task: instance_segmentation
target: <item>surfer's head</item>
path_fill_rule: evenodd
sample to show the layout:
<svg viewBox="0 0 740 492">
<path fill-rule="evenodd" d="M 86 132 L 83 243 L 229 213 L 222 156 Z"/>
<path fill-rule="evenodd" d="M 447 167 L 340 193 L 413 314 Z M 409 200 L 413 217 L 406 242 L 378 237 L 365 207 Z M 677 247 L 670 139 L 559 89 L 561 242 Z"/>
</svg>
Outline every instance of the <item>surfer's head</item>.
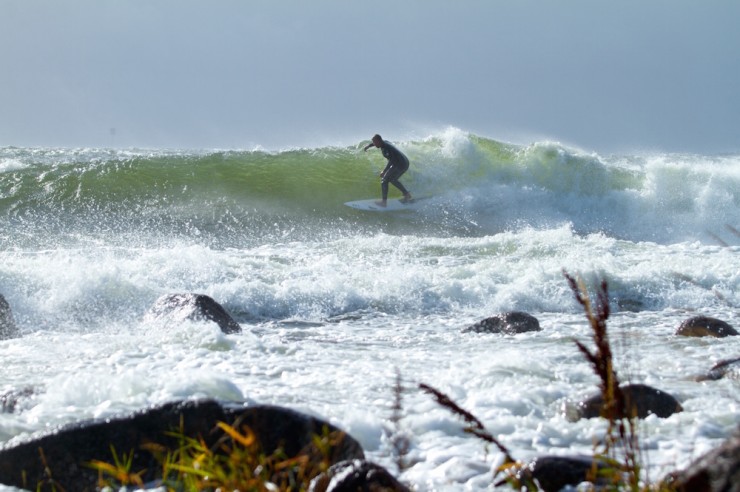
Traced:
<svg viewBox="0 0 740 492">
<path fill-rule="evenodd" d="M 372 141 L 374 146 L 379 148 L 382 147 L 383 143 L 383 139 L 382 138 L 379 134 L 375 134 L 372 138 Z"/>
</svg>

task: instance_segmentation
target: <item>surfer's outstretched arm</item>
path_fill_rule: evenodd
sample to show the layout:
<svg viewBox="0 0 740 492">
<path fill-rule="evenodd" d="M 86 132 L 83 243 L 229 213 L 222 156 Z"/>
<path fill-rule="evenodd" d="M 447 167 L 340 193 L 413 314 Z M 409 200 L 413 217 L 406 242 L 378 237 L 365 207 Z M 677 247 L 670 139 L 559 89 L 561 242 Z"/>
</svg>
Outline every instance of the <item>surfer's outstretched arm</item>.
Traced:
<svg viewBox="0 0 740 492">
<path fill-rule="evenodd" d="M 377 134 L 372 137 L 371 142 L 363 148 L 364 151 L 367 151 L 368 148 L 373 147 L 382 148 L 384 143 L 381 136 Z"/>
</svg>

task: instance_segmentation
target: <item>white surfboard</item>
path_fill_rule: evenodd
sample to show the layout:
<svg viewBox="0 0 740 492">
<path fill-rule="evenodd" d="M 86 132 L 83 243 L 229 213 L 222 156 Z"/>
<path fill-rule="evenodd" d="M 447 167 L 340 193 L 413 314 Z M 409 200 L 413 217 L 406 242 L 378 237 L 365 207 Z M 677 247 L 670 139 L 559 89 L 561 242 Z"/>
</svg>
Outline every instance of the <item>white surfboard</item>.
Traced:
<svg viewBox="0 0 740 492">
<path fill-rule="evenodd" d="M 383 207 L 377 203 L 381 200 L 377 199 L 369 199 L 346 202 L 345 205 L 355 209 L 366 211 L 381 212 L 411 211 L 417 208 L 419 199 L 413 199 L 411 202 L 403 203 L 398 199 L 388 199 L 386 207 Z"/>
</svg>

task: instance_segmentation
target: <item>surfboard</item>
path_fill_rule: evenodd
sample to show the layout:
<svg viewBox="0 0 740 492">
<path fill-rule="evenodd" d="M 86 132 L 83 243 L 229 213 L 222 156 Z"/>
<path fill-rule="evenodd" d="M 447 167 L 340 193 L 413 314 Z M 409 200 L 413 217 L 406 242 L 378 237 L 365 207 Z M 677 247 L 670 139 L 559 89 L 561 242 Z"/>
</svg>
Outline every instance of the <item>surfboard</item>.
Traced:
<svg viewBox="0 0 740 492">
<path fill-rule="evenodd" d="M 357 200 L 344 203 L 347 206 L 359 210 L 377 212 L 388 212 L 409 211 L 413 210 L 417 207 L 419 199 L 415 199 L 407 203 L 403 203 L 398 199 L 389 199 L 385 208 L 376 203 L 380 200 L 376 197 L 375 199 Z"/>
</svg>

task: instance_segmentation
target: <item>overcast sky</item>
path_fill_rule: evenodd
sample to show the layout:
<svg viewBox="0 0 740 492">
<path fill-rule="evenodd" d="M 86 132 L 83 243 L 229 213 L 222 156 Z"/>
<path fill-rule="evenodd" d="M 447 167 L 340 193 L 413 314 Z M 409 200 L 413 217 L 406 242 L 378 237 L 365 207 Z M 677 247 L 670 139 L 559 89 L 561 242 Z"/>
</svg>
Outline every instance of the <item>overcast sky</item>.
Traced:
<svg viewBox="0 0 740 492">
<path fill-rule="evenodd" d="M 740 2 L 733 0 L 446 0 L 355 1 L 351 0 L 0 0 L 0 146 L 82 146 L 222 148 L 274 148 L 355 143 L 378 132 L 393 140 L 423 137 L 449 126 L 496 139 L 520 143 L 548 139 L 599 152 L 646 150 L 707 153 L 740 152 Z"/>
</svg>

